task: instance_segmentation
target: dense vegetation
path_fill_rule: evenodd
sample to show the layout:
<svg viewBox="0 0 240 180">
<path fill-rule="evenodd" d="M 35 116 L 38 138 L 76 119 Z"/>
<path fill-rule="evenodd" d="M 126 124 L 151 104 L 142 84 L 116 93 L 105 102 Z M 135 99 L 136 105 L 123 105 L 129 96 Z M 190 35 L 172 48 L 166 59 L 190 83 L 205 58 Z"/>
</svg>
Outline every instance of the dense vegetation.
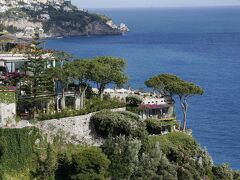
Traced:
<svg viewBox="0 0 240 180">
<path fill-rule="evenodd" d="M 97 148 L 83 147 L 73 147 L 75 148 L 70 147 L 65 151 L 61 152 L 58 157 L 59 166 L 56 172 L 56 179 L 106 179 L 108 176 L 108 169 L 110 162 L 106 155 L 102 153 L 101 149 Z"/>
<path fill-rule="evenodd" d="M 211 159 L 206 150 L 202 149 L 191 136 L 181 132 L 170 133 L 163 136 L 150 136 L 146 133 L 141 136 L 134 136 L 128 135 L 128 132 L 124 132 L 120 135 L 111 136 L 107 137 L 105 142 L 100 148 L 96 147 L 90 147 L 67 144 L 60 138 L 54 140 L 53 144 L 48 144 L 41 133 L 35 128 L 26 128 L 22 129 L 0 129 L 0 179 L 54 179 L 109 179 L 144 179 L 183 180 L 210 179 L 223 180 L 240 179 L 240 173 L 232 171 L 228 165 L 224 164 L 220 166 L 214 166 Z M 135 121 L 134 114 L 123 113 L 124 116 Z M 114 125 L 120 128 L 122 124 Z M 116 113 L 115 116 L 118 117 L 120 113 Z M 108 112 L 102 112 L 102 116 Z M 142 126 L 141 124 L 136 126 Z"/>
<path fill-rule="evenodd" d="M 26 76 L 21 79 L 24 83 L 24 91 L 29 98 L 28 103 L 34 103 L 31 107 L 36 112 L 38 102 L 43 102 L 38 96 L 54 91 L 50 82 L 60 81 L 63 87 L 60 93 L 63 98 L 65 90 L 68 90 L 70 84 L 74 84 L 74 88 L 76 88 L 84 103 L 81 105 L 79 110 L 65 109 L 58 113 L 38 113 L 38 119 L 41 120 L 79 115 L 97 111 L 104 109 L 91 117 L 91 128 L 99 136 L 104 139 L 103 143 L 100 147 L 84 146 L 73 144 L 67 144 L 63 137 L 59 134 L 50 144 L 44 135 L 35 128 L 11 129 L 0 129 L 0 179 L 28 179 L 37 179 L 41 180 L 62 179 L 88 180 L 93 179 L 149 179 L 172 180 L 203 180 L 240 179 L 240 173 L 231 170 L 228 165 L 224 164 L 220 166 L 214 165 L 206 150 L 202 149 L 192 137 L 183 132 L 172 132 L 161 136 L 152 134 L 159 134 L 162 130 L 162 122 L 154 119 L 149 119 L 144 122 L 139 119 L 139 116 L 130 112 L 112 112 L 106 109 L 121 107 L 125 104 L 115 100 L 104 99 L 103 94 L 104 89 L 110 84 L 114 84 L 120 86 L 126 82 L 127 78 L 124 73 L 124 69 L 126 65 L 124 60 L 120 58 L 106 57 L 99 57 L 88 60 L 77 60 L 73 62 L 69 62 L 62 56 L 59 60 L 60 66 L 56 68 L 45 69 L 46 61 L 41 58 L 43 51 L 35 45 L 29 53 L 32 55 L 29 62 L 22 68 L 35 75 L 34 77 Z M 203 90 L 194 84 L 184 81 L 173 75 L 160 75 L 151 79 L 145 83 L 150 87 L 157 89 L 171 96 L 177 95 L 184 100 L 180 103 L 186 103 L 186 98 L 191 95 L 203 94 Z M 137 96 L 130 96 L 126 98 L 130 109 L 135 107 L 143 100 Z M 96 84 L 98 88 L 98 94 L 89 93 L 87 92 L 90 82 Z M 78 84 L 73 83 L 77 78 Z"/>
<path fill-rule="evenodd" d="M 43 138 L 38 129 L 32 128 L 25 128 L 23 129 L 0 129 L 0 178 L 1 180 L 1 176 L 6 177 L 10 176 L 17 178 L 18 176 L 23 178 L 30 175 L 26 172 L 28 172 L 37 166 L 35 160 L 36 162 L 37 157 L 35 153 L 42 144 L 43 146 Z M 27 173 L 28 175 L 25 174 Z"/>
</svg>

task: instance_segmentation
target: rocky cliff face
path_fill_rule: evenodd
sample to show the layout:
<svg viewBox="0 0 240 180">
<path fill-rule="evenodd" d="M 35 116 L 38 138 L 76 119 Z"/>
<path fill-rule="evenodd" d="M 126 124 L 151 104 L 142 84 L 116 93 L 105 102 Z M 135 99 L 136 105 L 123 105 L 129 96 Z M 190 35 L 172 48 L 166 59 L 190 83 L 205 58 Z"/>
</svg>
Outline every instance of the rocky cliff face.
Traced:
<svg viewBox="0 0 240 180">
<path fill-rule="evenodd" d="M 70 23 L 65 23 L 65 24 L 60 26 L 58 25 L 54 25 L 49 28 L 48 33 L 49 36 L 54 37 L 63 36 L 61 37 L 72 36 L 77 36 L 96 35 L 118 35 L 123 33 L 120 30 L 116 29 L 114 29 L 105 24 L 105 23 L 97 21 L 95 21 L 89 23 L 81 29 L 82 27 L 82 25 L 80 24 L 76 24 L 72 27 L 70 28 L 68 27 L 72 24 Z"/>
</svg>

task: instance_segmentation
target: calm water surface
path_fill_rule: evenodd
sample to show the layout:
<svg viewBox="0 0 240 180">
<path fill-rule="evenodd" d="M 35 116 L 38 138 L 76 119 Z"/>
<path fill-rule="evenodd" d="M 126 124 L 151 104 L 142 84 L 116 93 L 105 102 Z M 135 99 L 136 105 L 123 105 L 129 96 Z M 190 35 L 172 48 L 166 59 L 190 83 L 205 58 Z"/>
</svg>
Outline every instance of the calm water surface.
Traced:
<svg viewBox="0 0 240 180">
<path fill-rule="evenodd" d="M 189 118 L 188 125 L 193 129 L 193 133 L 202 146 L 206 147 L 212 156 L 215 163 L 218 164 L 225 162 L 229 162 L 234 169 L 240 169 L 240 82 L 240 7 L 228 7 L 224 8 L 197 8 L 187 9 L 183 8 L 175 9 L 155 9 L 123 10 L 91 10 L 93 11 L 108 15 L 117 23 L 123 22 L 127 24 L 132 31 L 123 36 L 76 37 L 50 40 L 47 41 L 47 47 L 60 50 L 65 50 L 74 54 L 80 57 L 91 57 L 108 55 L 122 57 L 126 59 L 128 63 L 128 67 L 126 71 L 129 76 L 129 84 L 135 88 L 144 87 L 143 82 L 150 76 L 161 73 L 173 73 L 178 75 L 187 80 L 195 82 L 205 89 L 205 94 L 201 97 L 195 97 L 190 100 Z M 178 109 L 178 119 L 182 118 L 180 111 Z"/>
</svg>

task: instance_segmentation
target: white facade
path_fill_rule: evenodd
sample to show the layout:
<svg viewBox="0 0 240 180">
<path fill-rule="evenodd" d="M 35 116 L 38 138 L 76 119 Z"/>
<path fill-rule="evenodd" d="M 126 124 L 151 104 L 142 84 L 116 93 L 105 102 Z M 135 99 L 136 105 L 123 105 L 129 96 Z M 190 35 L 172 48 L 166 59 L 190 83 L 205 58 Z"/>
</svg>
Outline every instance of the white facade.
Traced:
<svg viewBox="0 0 240 180">
<path fill-rule="evenodd" d="M 163 97 L 153 97 L 147 96 L 149 97 L 144 97 L 143 100 L 142 104 L 139 105 L 140 113 L 140 117 L 144 120 L 150 118 L 159 119 L 163 119 L 174 118 L 175 116 L 174 100 L 172 98 L 167 96 Z"/>
</svg>

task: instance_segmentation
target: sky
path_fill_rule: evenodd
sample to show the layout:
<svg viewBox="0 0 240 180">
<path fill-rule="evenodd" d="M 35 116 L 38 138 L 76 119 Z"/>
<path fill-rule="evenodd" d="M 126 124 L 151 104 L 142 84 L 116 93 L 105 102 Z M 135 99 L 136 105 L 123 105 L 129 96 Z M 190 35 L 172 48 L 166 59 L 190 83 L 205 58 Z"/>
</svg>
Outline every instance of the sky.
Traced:
<svg viewBox="0 0 240 180">
<path fill-rule="evenodd" d="M 154 7 L 178 7 L 207 6 L 233 6 L 240 5 L 240 0 L 72 0 L 72 3 L 82 8 L 128 8 L 147 7 L 145 8 Z"/>
</svg>

